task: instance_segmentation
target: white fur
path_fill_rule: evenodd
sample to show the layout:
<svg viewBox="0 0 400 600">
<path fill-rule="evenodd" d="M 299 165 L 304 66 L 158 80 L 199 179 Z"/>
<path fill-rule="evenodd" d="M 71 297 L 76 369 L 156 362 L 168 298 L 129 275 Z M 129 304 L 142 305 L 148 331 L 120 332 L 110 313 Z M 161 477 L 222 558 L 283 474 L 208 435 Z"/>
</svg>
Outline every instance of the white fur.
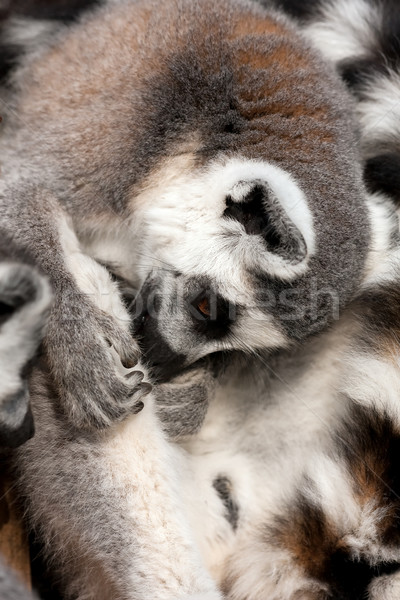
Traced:
<svg viewBox="0 0 400 600">
<path fill-rule="evenodd" d="M 294 600 L 298 598 L 302 600 L 311 600 L 310 587 L 319 590 L 323 590 L 324 586 L 316 584 L 312 586 L 300 568 L 293 563 L 289 552 L 270 547 L 261 540 L 260 531 L 249 531 L 240 541 L 241 553 L 232 556 L 228 564 L 228 578 L 230 575 L 235 583 L 230 591 L 229 600 L 258 600 L 262 599 L 275 600 Z"/>
<path fill-rule="evenodd" d="M 391 70 L 388 76 L 377 75 L 365 85 L 363 97 L 357 106 L 357 116 L 360 123 L 365 146 L 368 141 L 366 151 L 373 154 L 376 150 L 373 146 L 375 140 L 381 142 L 392 142 L 399 139 L 400 135 L 400 73 Z"/>
<path fill-rule="evenodd" d="M 309 25 L 305 29 L 306 34 L 317 48 L 328 58 L 336 62 L 349 58 L 362 57 L 368 53 L 368 49 L 373 45 L 376 25 L 380 22 L 379 8 L 366 0 L 331 0 L 322 4 L 319 16 Z"/>
<path fill-rule="evenodd" d="M 288 346 L 288 342 L 278 323 L 267 313 L 254 306 L 246 307 L 246 313 L 233 323 L 231 327 L 231 332 L 228 337 L 227 350 L 234 348 L 253 354 L 258 349 L 264 349 L 268 346 L 270 348 L 284 348 Z M 223 341 L 220 349 L 224 349 Z"/>
<path fill-rule="evenodd" d="M 315 487 L 306 488 L 305 492 L 310 498 L 314 502 L 321 506 L 330 517 L 340 531 L 345 532 L 353 529 L 357 527 L 359 523 L 359 518 L 360 508 L 354 496 L 353 490 L 344 465 L 336 462 L 325 454 L 320 454 L 313 457 L 311 462 L 307 469 L 307 474 Z"/>
<path fill-rule="evenodd" d="M 77 285 L 79 290 L 91 300 L 96 306 L 114 318 L 122 328 L 128 331 L 131 323 L 131 318 L 122 303 L 118 291 L 118 287 L 116 283 L 112 281 L 110 274 L 107 269 L 83 252 L 80 244 L 73 229 L 72 225 L 67 218 L 60 218 L 59 227 L 59 237 L 64 253 L 66 266 L 68 270 L 73 276 Z"/>
<path fill-rule="evenodd" d="M 132 589 L 141 589 L 144 597 L 166 600 L 187 600 L 196 598 L 203 600 L 222 600 L 205 568 L 189 527 L 185 507 L 182 501 L 182 489 L 192 483 L 183 454 L 180 450 L 167 442 L 155 415 L 152 401 L 149 396 L 142 412 L 120 425 L 108 435 L 103 443 L 103 448 L 106 471 L 112 475 L 114 486 L 124 490 L 124 497 L 131 506 L 131 510 L 126 516 L 127 522 L 132 521 L 132 529 L 135 533 L 135 558 L 140 565 L 140 571 L 146 573 L 145 584 L 136 572 L 132 572 Z"/>
<path fill-rule="evenodd" d="M 315 244 L 312 217 L 303 192 L 290 174 L 271 164 L 235 158 L 216 163 L 204 171 L 182 172 L 182 158 L 176 163 L 170 160 L 149 185 L 135 200 L 136 218 L 143 223 L 143 258 L 139 258 L 139 268 L 145 277 L 149 271 L 147 257 L 155 257 L 154 268 L 167 264 L 185 274 L 210 276 L 225 288 L 226 297 L 233 300 L 232 295 L 246 294 L 247 287 L 246 282 L 248 269 L 258 268 L 262 271 L 286 280 L 293 279 L 305 271 L 308 259 L 313 253 Z M 237 193 L 238 183 L 264 180 L 275 194 L 289 217 L 302 233 L 306 243 L 308 253 L 306 259 L 298 264 L 292 264 L 278 255 L 267 251 L 264 242 L 257 236 L 247 235 L 239 222 L 223 218 L 227 196 Z"/>
<path fill-rule="evenodd" d="M 399 401 L 400 393 L 400 353 L 395 349 L 398 340 L 394 340 L 392 356 L 387 349 L 386 357 L 370 354 L 351 354 L 348 358 L 349 367 L 341 387 L 356 401 L 364 406 L 377 409 L 380 414 L 386 412 L 396 425 L 400 425 L 400 405 Z"/>
<path fill-rule="evenodd" d="M 14 17 L 7 22 L 4 34 L 4 42 L 8 44 L 20 46 L 25 50 L 27 54 L 31 52 L 37 48 L 42 46 L 50 34 L 54 33 L 55 27 L 54 22 L 35 19 L 31 19 L 19 17 Z"/>
<path fill-rule="evenodd" d="M 370 600 L 397 600 L 400 596 L 400 573 L 395 573 L 392 575 L 387 575 L 376 578 L 369 586 L 369 596 Z"/>
<path fill-rule="evenodd" d="M 362 289 L 371 288 L 381 283 L 392 281 L 397 277 L 398 266 L 400 263 L 400 254 L 397 245 L 391 248 L 392 244 L 391 237 L 395 234 L 399 232 L 399 220 L 395 213 L 393 204 L 382 194 L 375 193 L 368 198 L 367 204 L 370 216 L 371 232 L 371 238 L 370 247 L 366 263 L 364 279 L 362 285 Z"/>
</svg>

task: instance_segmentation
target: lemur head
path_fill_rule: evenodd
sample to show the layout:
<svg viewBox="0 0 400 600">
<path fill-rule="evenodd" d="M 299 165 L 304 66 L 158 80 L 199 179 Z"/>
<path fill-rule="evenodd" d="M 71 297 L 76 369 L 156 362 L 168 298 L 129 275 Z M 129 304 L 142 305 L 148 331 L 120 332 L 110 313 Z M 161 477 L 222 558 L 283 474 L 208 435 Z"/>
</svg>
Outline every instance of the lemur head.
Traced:
<svg viewBox="0 0 400 600">
<path fill-rule="evenodd" d="M 18 127 L 11 127 L 9 146 L 38 165 L 35 171 L 74 216 L 76 229 L 88 252 L 103 261 L 117 263 L 118 273 L 142 289 L 136 304 L 135 330 L 149 359 L 161 376 L 216 350 L 280 348 L 300 340 L 327 325 L 350 298 L 361 277 L 370 238 L 370 229 L 352 119 L 351 102 L 337 76 L 314 52 L 286 19 L 247 0 L 114 0 L 62 33 L 16 75 Z"/>
<path fill-rule="evenodd" d="M 134 331 L 156 376 L 164 379 L 208 354 L 218 351 L 237 349 L 252 353 L 260 350 L 284 348 L 320 330 L 339 316 L 358 280 L 365 256 L 364 239 L 369 233 L 363 206 L 355 214 L 353 206 L 333 206 L 340 197 L 332 187 L 330 199 L 321 198 L 317 211 L 310 201 L 310 186 L 303 185 L 288 171 L 266 160 L 250 160 L 243 157 L 221 158 L 195 172 L 189 169 L 170 186 L 161 184 L 154 204 L 143 209 L 143 229 L 146 233 L 139 253 L 137 273 L 142 286 L 131 306 L 134 322 Z M 325 214 L 324 201 L 332 207 Z"/>
<path fill-rule="evenodd" d="M 371 236 L 351 116 L 351 103 L 339 82 L 286 23 L 268 13 L 254 15 L 252 6 L 231 2 L 225 27 L 207 2 L 209 35 L 196 53 L 172 55 L 163 84 L 165 105 L 173 122 L 179 109 L 181 118 L 191 124 L 190 135 L 179 139 L 168 157 L 160 161 L 147 178 L 142 190 L 134 199 L 135 213 L 144 233 L 136 268 L 142 287 L 134 305 L 134 330 L 156 375 L 162 379 L 214 351 L 238 349 L 248 352 L 286 347 L 320 330 L 336 319 L 358 285 Z M 214 21 L 218 21 L 218 34 L 213 35 Z"/>
</svg>

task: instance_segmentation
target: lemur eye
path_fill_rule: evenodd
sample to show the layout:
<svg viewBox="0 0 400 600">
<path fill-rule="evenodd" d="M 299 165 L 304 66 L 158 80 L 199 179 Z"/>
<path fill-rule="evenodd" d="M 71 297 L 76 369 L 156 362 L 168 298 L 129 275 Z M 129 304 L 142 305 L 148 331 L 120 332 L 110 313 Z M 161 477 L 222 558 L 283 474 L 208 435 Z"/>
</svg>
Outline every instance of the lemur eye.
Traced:
<svg viewBox="0 0 400 600">
<path fill-rule="evenodd" d="M 236 319 L 236 307 L 232 305 L 225 299 L 211 290 L 204 290 L 195 296 L 192 296 L 189 300 L 189 311 L 192 318 L 195 329 L 198 333 L 202 334 L 209 338 L 220 338 L 228 334 L 231 322 Z"/>
<path fill-rule="evenodd" d="M 197 293 L 196 296 L 192 296 L 189 300 L 190 306 L 190 312 L 193 318 L 198 321 L 209 324 L 218 318 L 217 311 L 217 297 L 210 292 L 204 290 L 200 293 Z"/>
<path fill-rule="evenodd" d="M 210 317 L 211 315 L 211 310 L 209 300 L 206 296 L 197 303 L 196 307 L 199 312 L 205 317 Z"/>
</svg>

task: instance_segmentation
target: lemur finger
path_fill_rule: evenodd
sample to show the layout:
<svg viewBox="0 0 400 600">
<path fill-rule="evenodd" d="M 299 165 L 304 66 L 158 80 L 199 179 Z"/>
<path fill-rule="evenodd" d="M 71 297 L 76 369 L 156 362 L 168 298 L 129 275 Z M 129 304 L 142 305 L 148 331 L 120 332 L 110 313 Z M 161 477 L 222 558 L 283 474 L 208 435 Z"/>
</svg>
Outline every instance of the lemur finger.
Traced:
<svg viewBox="0 0 400 600">
<path fill-rule="evenodd" d="M 152 391 L 153 387 L 150 383 L 142 381 L 144 375 L 140 372 L 135 372 L 134 377 L 124 382 L 118 381 L 112 390 L 114 399 L 122 412 L 129 414 L 134 411 L 139 402 Z M 114 408 L 110 409 L 111 411 L 118 410 L 114 404 Z"/>
<path fill-rule="evenodd" d="M 136 381 L 138 384 L 141 383 L 144 377 L 144 373 L 140 371 L 136 370 L 132 371 L 131 371 L 125 375 L 125 378 L 131 382 Z"/>
<path fill-rule="evenodd" d="M 148 395 L 153 389 L 153 385 L 148 382 L 144 382 L 140 384 L 140 388 L 141 392 L 143 395 Z"/>
<path fill-rule="evenodd" d="M 132 412 L 133 414 L 137 414 L 142 411 L 144 407 L 144 403 L 141 401 L 140 401 L 135 405 L 133 406 L 134 410 Z"/>
<path fill-rule="evenodd" d="M 153 387 L 150 383 L 146 382 L 142 382 L 132 386 L 132 385 L 128 387 L 128 392 L 124 403 L 129 403 L 133 399 L 137 400 L 138 397 L 142 398 L 148 395 L 152 391 Z"/>
<path fill-rule="evenodd" d="M 128 396 L 146 396 L 152 391 L 153 387 L 149 382 L 143 382 L 144 374 L 139 371 L 135 371 L 126 376 L 128 384 Z"/>
<path fill-rule="evenodd" d="M 102 320 L 102 327 L 106 340 L 116 351 L 124 367 L 131 368 L 136 365 L 140 358 L 141 354 L 138 346 L 133 337 L 127 332 L 117 326 L 114 320 L 113 322 L 109 317 L 105 316 Z"/>
</svg>

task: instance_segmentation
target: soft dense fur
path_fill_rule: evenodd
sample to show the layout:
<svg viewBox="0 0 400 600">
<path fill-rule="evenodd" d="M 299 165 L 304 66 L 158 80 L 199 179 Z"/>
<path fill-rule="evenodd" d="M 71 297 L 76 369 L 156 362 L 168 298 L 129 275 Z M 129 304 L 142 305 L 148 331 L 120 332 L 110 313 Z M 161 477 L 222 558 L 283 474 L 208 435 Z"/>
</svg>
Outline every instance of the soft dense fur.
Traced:
<svg viewBox="0 0 400 600">
<path fill-rule="evenodd" d="M 274 391 L 273 403 L 279 403 L 278 415 L 271 411 L 269 422 L 279 432 L 271 446 L 280 449 L 269 464 L 275 466 L 277 475 L 267 478 L 277 483 L 278 501 L 261 504 L 259 522 L 243 528 L 242 552 L 231 555 L 224 587 L 229 598 L 327 599 L 355 600 L 365 598 L 386 600 L 399 597 L 399 534 L 397 518 L 399 507 L 398 469 L 399 419 L 398 279 L 399 273 L 398 232 L 396 227 L 389 235 L 387 256 L 375 257 L 376 277 L 367 281 L 358 301 L 332 331 L 316 341 L 312 357 L 307 352 L 290 367 L 290 361 L 274 369 L 278 392 Z M 400 198 L 397 166 L 399 159 L 398 115 L 400 96 L 398 76 L 399 57 L 399 12 L 395 2 L 321 2 L 304 3 L 281 2 L 300 20 L 311 39 L 337 66 L 356 96 L 366 179 L 371 191 L 384 192 L 398 202 Z M 291 492 L 286 487 L 289 469 L 282 468 L 282 461 L 298 458 L 301 433 L 297 424 L 305 423 L 295 402 L 303 403 L 315 430 L 310 451 L 296 468 L 297 484 L 290 480 Z M 279 386 L 292 395 L 287 413 Z M 285 438 L 296 451 L 284 452 Z M 386 205 L 382 196 L 376 196 L 380 210 Z M 312 389 L 304 392 L 304 382 L 311 381 Z M 300 372 L 303 359 L 307 361 L 306 373 Z M 278 475 L 285 472 L 285 483 Z M 322 451 L 317 451 L 322 439 Z"/>
<path fill-rule="evenodd" d="M 357 101 L 356 111 L 362 138 L 362 149 L 365 162 L 365 177 L 371 191 L 382 191 L 398 201 L 400 197 L 399 127 L 400 111 L 399 101 L 400 31 L 400 12 L 397 0 L 353 0 L 349 2 L 344 1 L 311 0 L 305 3 L 289 0 L 277 0 L 276 4 L 296 17 L 313 44 L 329 59 L 333 62 Z"/>
<path fill-rule="evenodd" d="M 107 292 L 106 272 L 93 261 L 82 257 L 82 251 L 109 265 L 139 288 L 148 279 L 163 287 L 162 297 L 181 295 L 177 307 L 204 293 L 213 293 L 235 308 L 236 318 L 211 337 L 200 332 L 187 309 L 176 313 L 172 332 L 161 310 L 161 320 L 153 316 L 152 336 L 163 337 L 163 346 L 144 334 L 143 347 L 161 375 L 219 349 L 286 346 L 322 328 L 334 317 L 331 300 L 341 308 L 349 298 L 360 277 L 368 243 L 369 228 L 346 95 L 335 77 L 280 16 L 246 2 L 221 3 L 143 4 L 129 1 L 109 4 L 47 40 L 43 27 L 33 23 L 28 43 L 33 47 L 35 30 L 42 44 L 10 79 L 2 140 L 3 184 L 3 221 L 18 231 L 20 245 L 29 246 L 53 284 L 56 297 L 45 344 L 66 412 L 75 424 L 103 426 L 130 413 L 141 399 L 140 383 L 127 387 L 116 375 L 104 340 L 110 341 L 125 362 L 136 360 L 122 317 L 114 324 L 96 312 L 96 295 Z M 18 19 L 7 30 L 15 44 L 24 42 Z M 82 356 L 91 350 L 93 378 L 82 365 Z M 294 315 L 286 294 L 295 287 L 297 298 L 289 297 L 299 311 Z M 85 311 L 86 319 L 78 327 L 76 316 Z M 82 309 L 82 291 L 89 298 Z"/>
<path fill-rule="evenodd" d="M 367 210 L 350 123 L 351 105 L 329 68 L 316 57 L 283 17 L 244 2 L 219 3 L 217 8 L 207 1 L 174 3 L 114 2 L 53 37 L 8 81 L 2 214 L 20 245 L 28 247 L 53 284 L 55 295 L 43 362 L 31 381 L 37 434 L 17 456 L 29 521 L 43 540 L 68 597 L 83 599 L 218 598 L 217 583 L 232 600 L 359 598 L 368 589 L 371 599 L 396 599 L 398 551 L 396 543 L 396 478 L 389 460 L 396 452 L 397 420 L 393 391 L 398 385 L 391 341 L 396 312 L 386 324 L 379 320 L 379 298 L 397 297 L 392 263 L 396 261 L 397 223 L 393 211 L 374 196 Z M 101 261 L 142 290 L 134 305 L 135 329 L 153 372 L 161 381 L 213 351 L 283 349 L 321 329 L 338 316 L 352 297 L 353 303 L 330 331 L 310 340 L 298 351 L 228 363 L 215 381 L 207 363 L 157 387 L 143 404 L 144 385 L 136 368 L 127 369 L 129 316 L 107 271 L 85 253 Z M 386 388 L 362 387 L 359 383 L 383 369 Z M 100 427 L 119 420 L 123 422 L 104 432 L 78 432 L 75 425 Z M 372 450 L 381 439 L 389 448 L 376 458 Z M 376 292 L 378 277 L 385 277 L 387 286 Z M 136 391 L 131 402 L 122 402 L 130 391 Z M 181 444 L 171 444 L 162 429 Z M 122 420 L 133 409 L 140 413 Z"/>
</svg>

